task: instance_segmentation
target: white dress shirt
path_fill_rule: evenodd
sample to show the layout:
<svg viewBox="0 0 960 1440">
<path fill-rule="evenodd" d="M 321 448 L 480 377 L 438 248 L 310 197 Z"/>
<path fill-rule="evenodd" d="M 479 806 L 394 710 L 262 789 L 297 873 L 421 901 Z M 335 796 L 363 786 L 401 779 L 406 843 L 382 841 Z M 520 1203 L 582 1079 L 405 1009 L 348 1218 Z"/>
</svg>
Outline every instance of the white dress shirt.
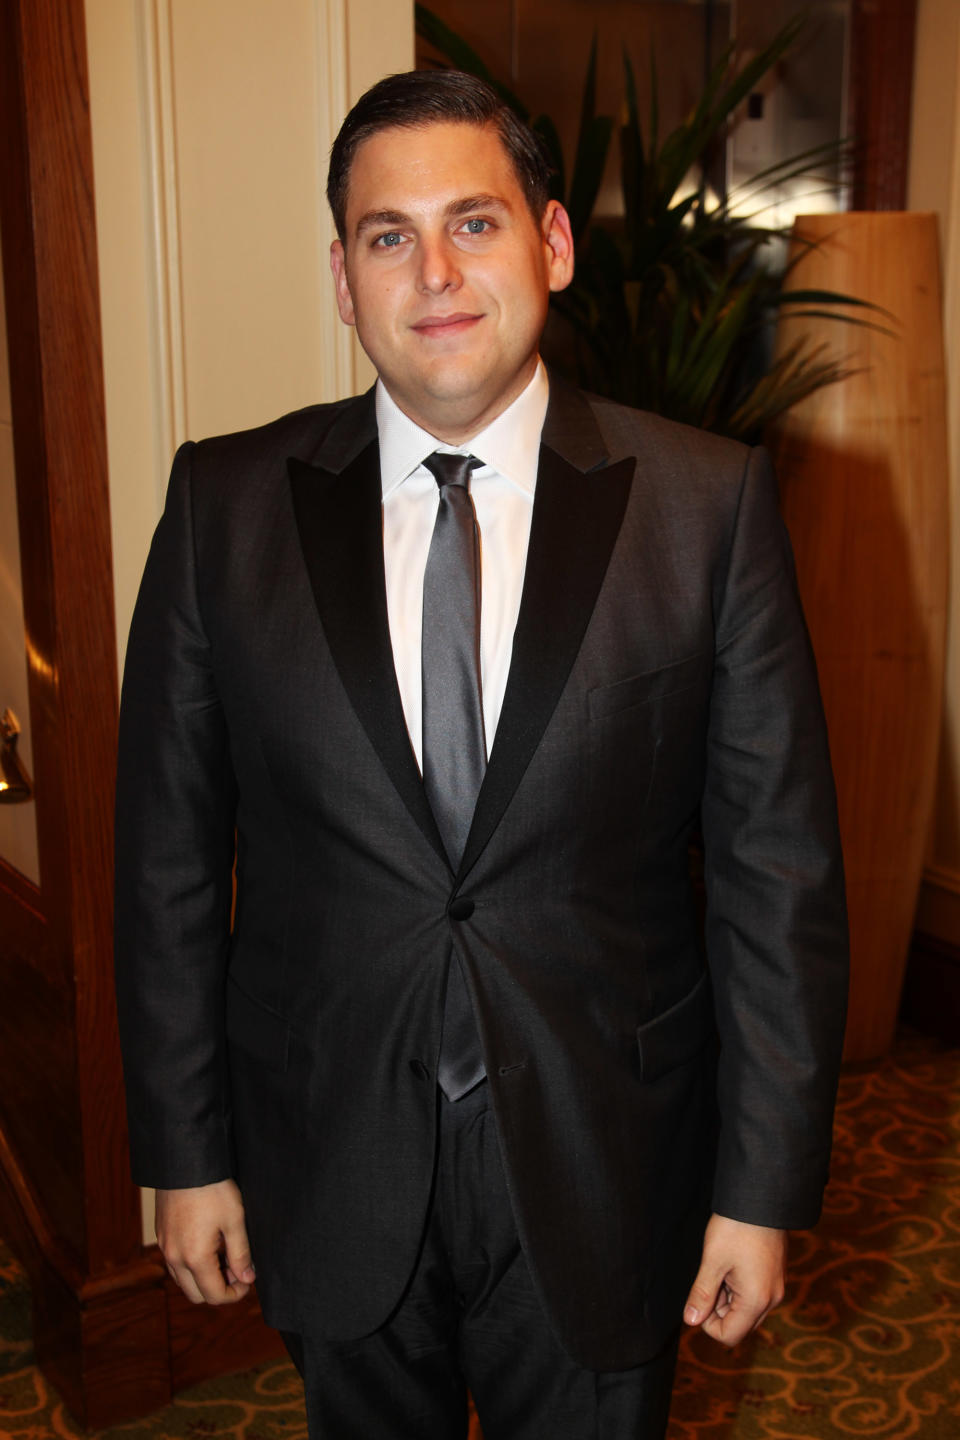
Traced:
<svg viewBox="0 0 960 1440">
<path fill-rule="evenodd" d="M 481 566 L 481 682 L 487 754 L 491 750 L 504 696 L 522 590 L 538 465 L 540 437 L 548 402 L 548 382 L 542 362 L 527 387 L 492 423 L 460 448 L 443 444 L 412 421 L 397 406 L 379 380 L 375 389 L 383 502 L 383 542 L 388 618 L 394 662 L 405 718 L 413 750 L 422 771 L 422 707 L 421 644 L 423 576 L 439 503 L 439 485 L 421 461 L 435 451 L 476 456 L 483 464 L 471 473 L 470 485 L 480 534 Z"/>
</svg>

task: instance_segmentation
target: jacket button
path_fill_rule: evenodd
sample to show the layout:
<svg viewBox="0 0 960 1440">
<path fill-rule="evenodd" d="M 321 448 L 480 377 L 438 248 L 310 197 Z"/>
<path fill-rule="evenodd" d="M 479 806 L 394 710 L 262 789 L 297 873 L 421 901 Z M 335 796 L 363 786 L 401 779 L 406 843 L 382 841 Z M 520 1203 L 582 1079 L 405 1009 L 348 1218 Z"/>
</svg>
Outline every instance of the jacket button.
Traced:
<svg viewBox="0 0 960 1440">
<path fill-rule="evenodd" d="M 458 897 L 452 901 L 448 908 L 448 913 L 452 919 L 459 921 L 469 919 L 475 911 L 475 902 L 469 898 L 463 897 Z"/>
<path fill-rule="evenodd" d="M 415 1077 L 420 1080 L 427 1080 L 430 1078 L 427 1066 L 419 1059 L 414 1059 L 409 1062 L 410 1068 Z"/>
</svg>

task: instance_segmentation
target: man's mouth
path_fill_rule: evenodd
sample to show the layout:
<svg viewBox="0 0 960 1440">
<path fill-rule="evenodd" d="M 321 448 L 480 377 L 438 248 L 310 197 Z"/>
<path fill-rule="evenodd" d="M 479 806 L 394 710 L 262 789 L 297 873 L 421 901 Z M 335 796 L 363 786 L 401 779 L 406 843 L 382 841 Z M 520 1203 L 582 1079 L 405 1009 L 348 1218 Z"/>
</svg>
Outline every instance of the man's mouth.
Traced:
<svg viewBox="0 0 960 1440">
<path fill-rule="evenodd" d="M 482 314 L 463 312 L 456 312 L 448 315 L 426 317 L 411 327 L 416 333 L 426 338 L 446 338 L 455 336 L 468 330 L 482 318 Z"/>
</svg>

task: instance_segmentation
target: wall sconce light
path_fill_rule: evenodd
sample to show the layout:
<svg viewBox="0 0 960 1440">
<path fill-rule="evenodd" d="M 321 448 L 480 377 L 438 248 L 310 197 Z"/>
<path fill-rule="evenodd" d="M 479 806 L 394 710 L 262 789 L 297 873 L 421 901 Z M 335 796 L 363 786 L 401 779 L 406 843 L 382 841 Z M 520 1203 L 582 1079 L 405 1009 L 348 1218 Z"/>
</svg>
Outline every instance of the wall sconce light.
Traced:
<svg viewBox="0 0 960 1440">
<path fill-rule="evenodd" d="M 33 795 L 33 785 L 17 749 L 17 742 L 20 732 L 20 725 L 12 711 L 6 708 L 0 720 L 0 803 L 16 803 L 28 801 Z"/>
</svg>

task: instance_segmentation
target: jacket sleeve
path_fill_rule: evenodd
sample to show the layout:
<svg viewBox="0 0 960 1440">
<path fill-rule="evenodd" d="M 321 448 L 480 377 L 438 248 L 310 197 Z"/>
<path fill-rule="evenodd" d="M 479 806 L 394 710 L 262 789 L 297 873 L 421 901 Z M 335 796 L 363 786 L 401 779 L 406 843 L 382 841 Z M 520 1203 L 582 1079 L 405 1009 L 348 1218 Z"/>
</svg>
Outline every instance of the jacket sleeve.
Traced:
<svg viewBox="0 0 960 1440">
<path fill-rule="evenodd" d="M 753 450 L 744 470 L 725 571 L 715 587 L 716 652 L 702 812 L 707 907 L 706 938 L 721 1045 L 718 1081 L 720 1133 L 713 1202 L 716 1212 L 756 1224 L 799 1229 L 817 1222 L 828 1171 L 833 1113 L 846 1013 L 848 953 L 844 884 L 834 789 L 815 665 L 798 597 L 789 540 L 779 513 L 776 485 L 766 452 Z"/>
<path fill-rule="evenodd" d="M 165 510 L 154 537 L 132 622 L 121 699 L 116 818 L 115 953 L 118 1005 L 127 1094 L 133 1175 L 138 1183 L 170 1188 L 208 1183 L 230 1176 L 229 1104 L 224 1035 L 224 990 L 230 922 L 236 795 L 225 722 L 213 675 L 210 648 L 199 607 L 191 490 L 192 445 L 184 445 L 175 457 Z"/>
</svg>

